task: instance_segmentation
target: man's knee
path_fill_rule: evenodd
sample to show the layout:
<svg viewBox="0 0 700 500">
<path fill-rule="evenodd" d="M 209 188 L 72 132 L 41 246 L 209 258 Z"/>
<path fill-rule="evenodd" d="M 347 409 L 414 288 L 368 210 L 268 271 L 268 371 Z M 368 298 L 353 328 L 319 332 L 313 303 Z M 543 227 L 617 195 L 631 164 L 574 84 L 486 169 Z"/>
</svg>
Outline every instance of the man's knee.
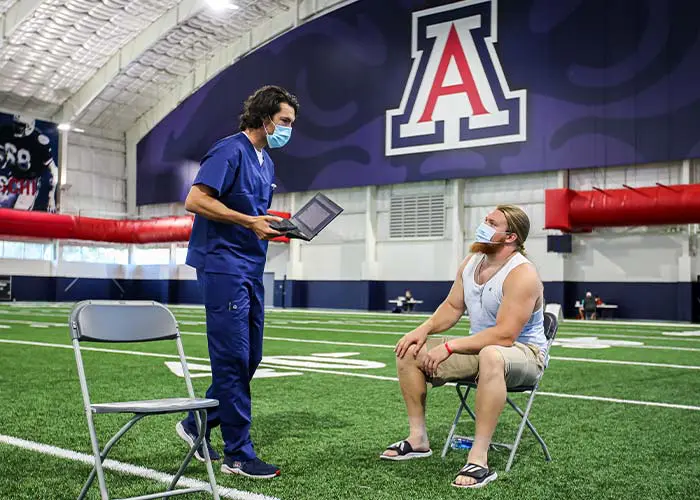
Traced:
<svg viewBox="0 0 700 500">
<path fill-rule="evenodd" d="M 400 369 L 403 368 L 418 366 L 418 367 L 422 366 L 423 358 L 427 352 L 425 344 L 419 351 L 416 356 L 416 345 L 414 344 L 408 348 L 406 352 L 402 358 L 397 358 L 397 365 Z"/>
<path fill-rule="evenodd" d="M 493 376 L 499 374 L 505 377 L 505 361 L 501 352 L 497 346 L 488 346 L 479 351 L 479 370 L 480 378 L 482 378 L 486 375 Z"/>
</svg>

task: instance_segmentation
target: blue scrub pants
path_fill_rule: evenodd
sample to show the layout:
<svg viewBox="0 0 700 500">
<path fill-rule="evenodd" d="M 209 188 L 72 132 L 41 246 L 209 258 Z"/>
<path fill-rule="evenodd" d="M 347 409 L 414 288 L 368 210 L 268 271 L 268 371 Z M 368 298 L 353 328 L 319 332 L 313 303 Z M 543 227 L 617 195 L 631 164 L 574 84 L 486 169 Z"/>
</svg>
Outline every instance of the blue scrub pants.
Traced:
<svg viewBox="0 0 700 500">
<path fill-rule="evenodd" d="M 205 396 L 219 400 L 219 407 L 208 412 L 208 431 L 220 425 L 224 443 L 224 454 L 235 460 L 249 460 L 257 457 L 250 436 L 251 412 L 250 382 L 262 358 L 263 325 L 264 321 L 264 291 L 262 276 L 254 277 L 205 272 L 197 270 L 197 279 L 204 298 L 209 355 L 212 369 L 212 383 Z M 194 414 L 190 412 L 187 418 L 190 428 L 196 428 Z"/>
</svg>

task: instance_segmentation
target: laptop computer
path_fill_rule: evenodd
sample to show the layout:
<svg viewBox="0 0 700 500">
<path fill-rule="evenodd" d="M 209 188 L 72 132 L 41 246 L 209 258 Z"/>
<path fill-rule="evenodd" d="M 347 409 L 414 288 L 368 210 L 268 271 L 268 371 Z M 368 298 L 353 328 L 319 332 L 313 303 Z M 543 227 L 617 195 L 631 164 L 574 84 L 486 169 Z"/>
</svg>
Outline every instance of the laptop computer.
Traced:
<svg viewBox="0 0 700 500">
<path fill-rule="evenodd" d="M 289 219 L 284 219 L 278 222 L 272 222 L 268 225 L 273 229 L 283 233 L 290 238 L 297 238 L 306 241 L 310 241 L 318 234 L 334 219 L 344 210 L 338 205 L 323 194 L 318 193 Z"/>
</svg>

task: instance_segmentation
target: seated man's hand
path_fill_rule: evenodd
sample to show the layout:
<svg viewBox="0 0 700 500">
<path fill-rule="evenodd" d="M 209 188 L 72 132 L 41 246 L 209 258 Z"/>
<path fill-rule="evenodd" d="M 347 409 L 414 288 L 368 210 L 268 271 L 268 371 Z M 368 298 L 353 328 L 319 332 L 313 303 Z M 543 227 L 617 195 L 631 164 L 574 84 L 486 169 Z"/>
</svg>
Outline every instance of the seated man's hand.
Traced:
<svg viewBox="0 0 700 500">
<path fill-rule="evenodd" d="M 435 375 L 440 364 L 447 359 L 450 355 L 444 344 L 441 344 L 428 351 L 423 360 L 423 370 L 426 375 L 431 376 Z"/>
<path fill-rule="evenodd" d="M 425 343 L 427 338 L 427 334 L 421 328 L 417 328 L 405 335 L 399 340 L 394 349 L 398 358 L 402 359 L 407 352 L 411 345 L 415 345 L 415 349 L 413 354 L 415 358 Z"/>
</svg>

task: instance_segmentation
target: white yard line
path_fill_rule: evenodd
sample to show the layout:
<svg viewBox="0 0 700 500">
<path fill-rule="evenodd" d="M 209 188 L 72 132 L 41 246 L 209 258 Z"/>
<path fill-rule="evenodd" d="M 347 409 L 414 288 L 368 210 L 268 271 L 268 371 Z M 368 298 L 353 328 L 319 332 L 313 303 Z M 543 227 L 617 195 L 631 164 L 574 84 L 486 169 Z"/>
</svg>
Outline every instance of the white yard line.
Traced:
<svg viewBox="0 0 700 500">
<path fill-rule="evenodd" d="M 43 454 L 86 464 L 92 467 L 95 462 L 94 456 L 49 445 L 0 434 L 0 443 Z M 103 464 L 104 469 L 110 470 L 124 474 L 143 478 L 169 485 L 174 478 L 172 475 L 147 468 L 110 459 L 106 459 Z M 217 485 L 218 494 L 225 498 L 241 500 L 280 500 L 278 498 L 255 493 L 223 487 Z M 189 478 L 182 476 L 178 482 L 178 487 L 193 488 L 209 487 L 209 483 L 199 480 Z M 96 481 L 92 488 L 97 489 Z M 39 472 L 34 469 L 34 473 Z"/>
<path fill-rule="evenodd" d="M 319 344 L 343 346 L 352 346 L 374 348 L 383 348 L 394 349 L 394 344 L 377 344 L 350 342 L 334 341 L 311 339 L 304 339 L 280 337 L 274 337 L 266 335 L 263 340 L 273 340 L 303 343 Z M 692 348 L 668 346 L 638 345 L 627 345 L 623 346 L 613 346 L 610 348 L 627 348 L 644 349 L 665 350 L 694 352 L 700 352 L 700 348 Z M 181 334 L 192 336 L 207 336 L 202 332 L 181 331 Z M 605 342 L 605 338 L 600 338 L 601 343 Z M 551 359 L 566 359 L 554 357 Z M 676 367 L 680 365 L 667 365 Z M 642 364 L 643 367 L 649 364 Z M 568 346 L 562 346 L 565 348 Z"/>
<path fill-rule="evenodd" d="M 410 318 L 422 318 L 429 317 L 432 312 L 420 313 L 412 313 L 405 315 L 395 315 L 387 311 L 336 310 L 314 309 L 304 309 L 288 308 L 284 309 L 267 307 L 266 312 L 272 315 L 278 314 L 282 316 L 289 315 L 356 316 L 391 318 L 402 321 L 410 321 Z M 693 324 L 682 322 L 625 321 L 619 320 L 596 320 L 596 324 L 601 325 L 621 326 L 619 325 L 640 327 L 649 326 L 693 328 Z M 37 307 L 44 308 L 49 307 L 59 309 L 66 308 L 70 309 L 74 303 L 56 303 L 16 302 L 10 305 L 0 308 L 7 309 L 15 308 L 19 309 Z M 204 312 L 204 307 L 200 305 L 177 305 L 168 306 L 176 315 L 179 309 L 189 315 L 194 310 Z M 582 320 L 564 319 L 561 324 L 583 324 Z"/>
<path fill-rule="evenodd" d="M 364 329 L 349 329 L 299 325 L 295 326 L 277 325 L 273 323 L 265 326 L 266 329 L 272 329 L 295 330 L 343 333 L 358 333 L 372 335 L 385 335 L 396 336 L 405 335 L 405 331 L 368 330 Z M 571 336 L 578 336 L 597 337 L 604 336 L 610 338 L 645 340 L 660 340 L 672 342 L 700 342 L 700 338 L 692 338 L 660 335 L 658 336 L 641 336 L 600 333 L 576 332 L 559 332 L 558 336 L 568 337 Z M 0 317 L 0 323 L 6 323 L 28 325 L 33 328 L 64 327 L 68 327 L 67 323 L 44 322 L 39 321 L 8 319 L 4 317 Z M 180 321 L 180 324 L 188 326 L 205 326 L 205 321 Z M 386 325 L 376 325 L 380 327 Z"/>
<path fill-rule="evenodd" d="M 538 395 L 566 398 L 611 402 L 615 403 L 681 409 L 700 411 L 700 406 L 686 405 L 671 403 L 631 400 L 593 396 L 561 393 L 538 392 Z M 301 371 L 371 379 L 389 381 L 398 381 L 397 377 L 375 375 L 369 374 L 307 368 L 300 368 L 295 366 L 293 371 Z M 82 347 L 81 350 L 149 357 L 171 359 L 179 356 L 173 355 L 136 351 L 104 349 L 98 348 Z M 71 345 L 0 339 L 0 343 L 71 349 Z M 609 360 L 596 360 L 568 358 L 560 358 L 561 360 L 605 363 Z M 188 360 L 199 361 L 210 361 L 206 358 L 186 356 Z M 281 368 L 276 365 L 261 363 L 260 367 Z M 680 368 L 690 368 L 684 365 L 676 365 Z M 634 362 L 622 362 L 622 364 L 631 364 Z M 700 369 L 700 367 L 693 367 L 690 369 Z"/>
<path fill-rule="evenodd" d="M 700 370 L 700 366 L 657 363 L 599 359 L 550 356 L 553 360 L 611 364 L 630 366 L 634 366 L 664 368 L 694 370 Z M 272 340 L 316 344 L 360 347 L 393 349 L 393 345 L 326 341 L 322 340 L 296 339 L 266 336 L 265 340 Z M 82 346 L 81 350 L 97 352 L 116 353 L 131 355 L 139 355 L 157 357 L 166 357 L 175 359 L 179 359 L 177 355 L 173 355 L 152 353 L 147 353 L 139 351 L 123 350 L 89 347 Z M 59 347 L 72 349 L 72 345 L 46 343 L 44 342 L 24 341 L 7 339 L 0 339 L 0 343 L 41 346 L 50 347 Z M 184 335 L 199 336 L 205 336 L 205 334 L 200 332 L 180 332 Z M 209 358 L 187 356 L 188 359 L 202 361 L 209 361 Z"/>
<path fill-rule="evenodd" d="M 313 331 L 343 333 L 357 333 L 375 335 L 382 335 L 399 336 L 404 335 L 407 331 L 384 331 L 372 330 L 350 329 L 298 326 L 285 326 L 270 324 L 272 325 L 265 325 L 265 329 L 284 329 L 300 331 Z M 642 336 L 622 335 L 602 333 L 597 334 L 581 332 L 559 332 L 556 336 L 573 337 L 581 336 L 594 337 L 603 337 L 624 339 L 647 340 L 651 340 L 695 342 L 700 342 L 700 339 L 688 338 L 672 338 L 661 336 Z M 445 334 L 445 336 L 452 337 L 458 337 L 458 335 L 449 335 Z"/>
<path fill-rule="evenodd" d="M 542 391 L 538 391 L 536 396 L 546 396 L 575 399 L 616 403 L 667 408 L 691 410 L 692 411 L 700 411 L 700 406 L 687 405 L 658 402 L 654 402 L 634 400 L 629 400 L 613 398 L 592 396 L 554 393 Z"/>
<path fill-rule="evenodd" d="M 433 313 L 411 313 L 404 316 L 400 315 L 394 315 L 388 311 L 376 312 L 345 310 L 300 309 L 283 309 L 271 308 L 268 312 L 287 314 L 307 314 L 311 315 L 315 314 L 322 315 L 364 315 L 372 317 L 398 317 L 404 319 L 411 317 L 416 317 L 420 318 L 428 317 Z M 596 324 L 607 325 L 646 326 L 662 326 L 666 327 L 670 326 L 687 327 L 695 326 L 686 322 L 670 322 L 634 321 L 612 320 L 595 320 Z M 564 319 L 561 324 L 580 324 L 585 322 L 581 320 L 571 319 Z"/>
<path fill-rule="evenodd" d="M 590 363 L 610 364 L 617 365 L 637 366 L 646 367 L 670 368 L 675 369 L 700 370 L 700 366 L 694 365 L 683 365 L 648 362 L 640 362 L 602 359 L 584 358 L 551 356 L 550 359 L 561 361 L 566 361 Z"/>
</svg>

